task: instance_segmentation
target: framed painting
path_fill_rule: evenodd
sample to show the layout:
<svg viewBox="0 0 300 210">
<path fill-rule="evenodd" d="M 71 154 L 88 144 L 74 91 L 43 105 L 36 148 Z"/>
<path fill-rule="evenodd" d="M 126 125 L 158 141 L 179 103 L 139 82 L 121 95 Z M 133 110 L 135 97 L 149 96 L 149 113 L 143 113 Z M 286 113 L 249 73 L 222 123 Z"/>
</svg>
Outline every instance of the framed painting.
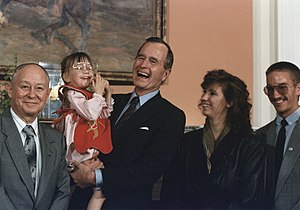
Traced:
<svg viewBox="0 0 300 210">
<path fill-rule="evenodd" d="M 109 79 L 112 85 L 124 85 L 131 84 L 131 70 L 134 57 L 137 50 L 147 37 L 152 36 L 164 37 L 165 33 L 165 0 L 0 0 L 0 54 L 1 58 L 0 65 L 7 65 L 18 64 L 26 62 L 40 62 L 51 65 L 59 65 L 63 57 L 75 51 L 82 51 L 86 52 L 90 55 L 97 70 L 101 72 L 103 76 Z"/>
</svg>

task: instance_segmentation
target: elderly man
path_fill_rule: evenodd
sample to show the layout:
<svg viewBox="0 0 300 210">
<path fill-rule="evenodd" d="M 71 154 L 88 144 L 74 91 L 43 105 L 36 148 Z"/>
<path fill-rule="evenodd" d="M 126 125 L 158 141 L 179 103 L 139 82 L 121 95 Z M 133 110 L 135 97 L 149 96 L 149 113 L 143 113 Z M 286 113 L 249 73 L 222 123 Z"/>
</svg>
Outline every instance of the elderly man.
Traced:
<svg viewBox="0 0 300 210">
<path fill-rule="evenodd" d="M 112 133 L 112 139 L 114 146 L 113 151 L 107 155 L 103 154 L 98 155 L 100 159 L 104 164 L 104 168 L 93 171 L 92 169 L 83 164 L 75 163 L 77 170 L 71 174 L 74 180 L 79 186 L 83 187 L 93 185 L 102 190 L 103 194 L 107 199 L 103 205 L 103 209 L 143 209 L 150 208 L 153 184 L 159 179 L 167 168 L 176 151 L 184 132 L 185 118 L 183 111 L 179 109 L 161 96 L 159 89 L 169 76 L 171 72 L 173 61 L 173 54 L 169 45 L 161 39 L 156 37 L 150 37 L 143 44 L 138 51 L 132 68 L 134 88 L 133 92 L 126 94 L 119 94 L 113 95 L 115 101 L 114 110 L 111 115 Z M 82 200 L 82 192 L 78 198 Z"/>
<path fill-rule="evenodd" d="M 69 186 L 69 176 L 66 169 L 64 139 L 62 135 L 47 125 L 40 124 L 37 119 L 38 114 L 41 112 L 45 105 L 50 92 L 49 83 L 49 77 L 45 69 L 37 64 L 33 63 L 26 63 L 17 67 L 13 76 L 8 92 L 11 99 L 11 107 L 0 116 L 0 209 L 37 209 L 44 210 L 46 209 L 65 210 L 68 205 L 70 187 Z"/>
</svg>

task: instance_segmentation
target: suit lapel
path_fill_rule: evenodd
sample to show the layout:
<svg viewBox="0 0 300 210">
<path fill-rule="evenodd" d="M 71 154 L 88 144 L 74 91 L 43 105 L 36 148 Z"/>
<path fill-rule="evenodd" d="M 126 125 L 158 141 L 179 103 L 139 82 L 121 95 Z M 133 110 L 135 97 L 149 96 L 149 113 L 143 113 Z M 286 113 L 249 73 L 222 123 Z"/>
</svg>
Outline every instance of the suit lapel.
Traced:
<svg viewBox="0 0 300 210">
<path fill-rule="evenodd" d="M 111 127 L 113 127 L 118 118 L 125 106 L 129 100 L 131 95 L 131 93 L 123 95 L 113 95 L 114 100 L 115 98 L 114 110 L 110 118 L 111 123 Z"/>
<path fill-rule="evenodd" d="M 266 135 L 266 142 L 269 146 L 270 145 L 275 148 L 276 144 L 276 122 L 275 120 L 271 123 L 270 124 L 270 125 Z"/>
<path fill-rule="evenodd" d="M 162 102 L 162 98 L 160 94 L 159 93 L 149 100 L 132 115 L 131 118 L 128 123 L 128 126 L 143 125 L 147 120 L 153 116 L 159 116 L 164 113 L 159 114 L 161 113 L 158 112 L 164 112 L 164 109 L 162 108 L 164 105 L 165 104 L 160 102 Z M 151 112 L 148 111 L 151 110 Z"/>
<path fill-rule="evenodd" d="M 9 110 L 7 110 L 3 113 L 2 122 L 2 131 L 7 137 L 5 141 L 6 147 L 9 152 L 18 172 L 26 187 L 33 201 L 34 199 L 35 201 L 34 191 L 34 187 L 31 176 L 30 174 L 26 156 L 23 148 L 22 141 L 17 128 L 12 118 L 11 114 Z"/>
<path fill-rule="evenodd" d="M 279 172 L 278 180 L 276 190 L 275 198 L 277 198 L 277 197 L 282 189 L 295 165 L 300 155 L 300 143 L 299 139 L 300 133 L 300 124 L 299 120 L 298 120 L 294 128 L 292 133 L 284 155 L 280 171 Z"/>
<path fill-rule="evenodd" d="M 231 130 L 222 140 L 219 145 L 212 154 L 211 158 L 210 160 L 213 167 L 212 168 L 212 174 L 214 173 L 215 169 L 220 170 L 220 168 L 226 167 L 226 162 L 231 159 L 232 159 L 232 151 L 237 147 L 240 142 L 240 140 L 237 140 L 241 137 L 235 136 L 238 134 L 234 134 Z"/>
<path fill-rule="evenodd" d="M 164 110 L 160 107 L 164 107 L 164 103 L 161 103 L 162 99 L 160 93 L 159 93 L 149 100 L 132 115 L 131 118 L 125 126 L 121 128 L 118 128 L 118 133 L 121 133 L 121 130 L 126 130 L 126 132 L 129 127 L 131 127 L 135 125 L 143 125 L 143 121 L 147 121 L 151 116 L 155 115 L 154 112 L 160 112 Z M 119 98 L 119 100 L 116 100 L 115 104 L 121 103 L 116 107 L 115 109 L 114 107 L 114 111 L 110 119 L 113 126 L 123 109 L 127 103 L 131 95 L 131 94 L 132 93 L 121 96 L 123 98 Z M 146 107 L 151 107 L 151 109 L 150 109 Z M 153 110 L 150 113 L 149 110 Z"/>
<path fill-rule="evenodd" d="M 42 167 L 41 176 L 38 188 L 37 199 L 37 203 L 39 202 L 46 190 L 47 184 L 49 181 L 51 175 L 54 168 L 55 158 L 56 158 L 55 149 L 54 145 L 50 145 L 55 142 L 51 135 L 42 128 L 44 127 L 40 125 L 39 128 L 39 138 L 41 150 L 42 162 Z"/>
</svg>

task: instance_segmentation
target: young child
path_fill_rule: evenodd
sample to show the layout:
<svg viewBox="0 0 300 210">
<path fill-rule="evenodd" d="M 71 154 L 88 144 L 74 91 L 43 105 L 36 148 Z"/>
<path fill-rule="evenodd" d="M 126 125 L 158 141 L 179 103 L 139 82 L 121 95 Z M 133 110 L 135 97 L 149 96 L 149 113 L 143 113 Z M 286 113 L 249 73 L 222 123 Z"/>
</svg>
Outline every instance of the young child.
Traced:
<svg viewBox="0 0 300 210">
<path fill-rule="evenodd" d="M 91 60 L 88 54 L 81 52 L 76 52 L 64 58 L 61 64 L 61 75 L 65 85 L 62 85 L 59 89 L 59 96 L 62 103 L 61 109 L 55 112 L 60 115 L 58 119 L 53 122 L 54 127 L 65 135 L 67 146 L 66 158 L 68 163 L 68 167 L 72 170 L 72 163 L 74 160 L 81 162 L 91 159 L 99 151 L 105 154 L 111 152 L 112 148 L 109 117 L 111 112 L 113 109 L 113 102 L 108 81 L 102 78 L 98 72 L 95 76 L 94 74 Z M 94 190 L 93 195 L 89 202 L 88 209 L 100 209 L 105 199 L 103 196 L 101 191 Z M 91 87 L 93 92 L 86 90 Z"/>
</svg>

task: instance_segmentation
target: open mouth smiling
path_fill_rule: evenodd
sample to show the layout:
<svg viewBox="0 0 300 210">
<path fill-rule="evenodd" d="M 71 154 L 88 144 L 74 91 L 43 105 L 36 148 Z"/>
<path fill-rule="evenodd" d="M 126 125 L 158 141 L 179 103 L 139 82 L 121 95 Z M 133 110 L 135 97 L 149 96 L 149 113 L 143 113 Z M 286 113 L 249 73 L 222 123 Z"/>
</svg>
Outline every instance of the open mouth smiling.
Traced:
<svg viewBox="0 0 300 210">
<path fill-rule="evenodd" d="M 137 75 L 138 77 L 149 78 L 150 76 L 151 75 L 145 72 L 139 71 L 137 71 Z"/>
<path fill-rule="evenodd" d="M 201 102 L 201 106 L 204 107 L 209 107 L 211 105 L 209 103 L 205 102 Z"/>
<path fill-rule="evenodd" d="M 276 98 L 278 99 L 274 99 L 271 101 L 275 104 L 280 104 L 284 102 L 285 100 L 286 102 L 286 98 Z"/>
<path fill-rule="evenodd" d="M 86 80 L 86 81 L 91 79 L 91 77 L 83 77 L 80 79 L 85 80 Z"/>
</svg>

